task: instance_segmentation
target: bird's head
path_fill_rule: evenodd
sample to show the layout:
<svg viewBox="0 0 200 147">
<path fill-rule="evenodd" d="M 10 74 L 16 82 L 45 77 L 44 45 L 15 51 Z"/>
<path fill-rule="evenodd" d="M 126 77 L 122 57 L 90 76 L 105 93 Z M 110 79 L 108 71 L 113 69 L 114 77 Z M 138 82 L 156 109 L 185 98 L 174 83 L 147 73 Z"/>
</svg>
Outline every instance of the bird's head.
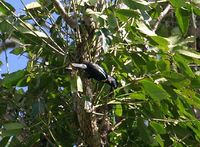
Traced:
<svg viewBox="0 0 200 147">
<path fill-rule="evenodd" d="M 108 75 L 107 79 L 107 83 L 112 86 L 112 87 L 116 89 L 118 87 L 118 83 L 116 79 L 113 77 L 109 75 Z"/>
</svg>

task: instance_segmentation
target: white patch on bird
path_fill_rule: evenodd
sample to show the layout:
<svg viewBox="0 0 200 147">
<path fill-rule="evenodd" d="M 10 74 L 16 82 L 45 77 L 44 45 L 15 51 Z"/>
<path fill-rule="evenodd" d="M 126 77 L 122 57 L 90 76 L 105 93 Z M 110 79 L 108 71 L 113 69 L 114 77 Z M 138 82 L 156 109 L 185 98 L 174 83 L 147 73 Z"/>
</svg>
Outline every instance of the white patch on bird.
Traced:
<svg viewBox="0 0 200 147">
<path fill-rule="evenodd" d="M 75 63 L 71 63 L 72 66 L 78 68 L 86 69 L 87 67 L 87 65 L 83 64 Z"/>
</svg>

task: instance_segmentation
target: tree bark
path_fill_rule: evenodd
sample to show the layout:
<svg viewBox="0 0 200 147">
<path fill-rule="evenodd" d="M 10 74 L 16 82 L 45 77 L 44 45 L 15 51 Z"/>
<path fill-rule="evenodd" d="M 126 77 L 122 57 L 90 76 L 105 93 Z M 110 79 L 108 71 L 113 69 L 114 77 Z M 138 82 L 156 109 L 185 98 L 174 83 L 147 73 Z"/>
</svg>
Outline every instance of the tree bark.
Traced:
<svg viewBox="0 0 200 147">
<path fill-rule="evenodd" d="M 80 135 L 82 138 L 84 146 L 93 147 L 102 147 L 101 138 L 97 124 L 97 120 L 96 116 L 94 112 L 96 110 L 94 110 L 91 105 L 91 109 L 88 111 L 85 107 L 85 99 L 79 95 L 81 94 L 77 92 L 75 92 L 73 93 L 74 103 L 74 109 L 78 122 L 81 133 Z M 84 95 L 86 95 L 88 97 L 92 98 L 91 88 L 90 90 L 90 88 L 91 84 L 88 79 L 85 78 L 84 83 Z"/>
</svg>

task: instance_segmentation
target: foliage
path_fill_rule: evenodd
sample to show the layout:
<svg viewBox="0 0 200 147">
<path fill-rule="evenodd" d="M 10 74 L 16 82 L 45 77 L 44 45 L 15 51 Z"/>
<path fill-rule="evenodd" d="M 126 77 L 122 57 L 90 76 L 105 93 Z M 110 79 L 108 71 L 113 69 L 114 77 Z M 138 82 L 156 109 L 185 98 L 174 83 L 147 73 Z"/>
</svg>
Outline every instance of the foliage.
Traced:
<svg viewBox="0 0 200 147">
<path fill-rule="evenodd" d="M 107 137 L 110 146 L 198 146 L 200 138 L 200 124 L 197 113 L 200 108 L 200 78 L 198 69 L 200 55 L 196 50 L 195 42 L 196 34 L 192 33 L 191 29 L 196 27 L 196 20 L 200 14 L 199 1 L 176 0 L 148 2 L 143 0 L 123 0 L 99 1 L 95 0 L 73 1 L 65 1 L 62 5 L 66 7 L 63 12 L 56 1 L 39 0 L 24 6 L 24 13 L 16 14 L 14 7 L 4 1 L 0 1 L 0 37 L 2 44 L 1 49 L 2 53 L 7 50 L 6 42 L 13 39 L 17 40 L 16 45 L 11 54 L 27 56 L 28 60 L 27 67 L 12 73 L 5 73 L 0 81 L 0 126 L 1 145 L 22 146 L 42 145 L 59 146 L 71 146 L 75 144 L 87 143 L 82 135 L 81 124 L 74 112 L 74 93 L 79 92 L 81 98 L 89 102 L 90 96 L 79 91 L 86 91 L 87 86 L 91 88 L 92 94 L 97 102 L 91 104 L 98 109 L 106 103 L 113 108 L 109 112 L 109 121 L 111 128 Z M 85 60 L 96 62 L 104 67 L 108 73 L 115 76 L 119 83 L 119 87 L 109 94 L 109 86 L 100 82 L 86 78 L 83 71 L 65 69 L 73 62 L 80 62 Z M 83 84 L 87 80 L 92 85 Z"/>
</svg>

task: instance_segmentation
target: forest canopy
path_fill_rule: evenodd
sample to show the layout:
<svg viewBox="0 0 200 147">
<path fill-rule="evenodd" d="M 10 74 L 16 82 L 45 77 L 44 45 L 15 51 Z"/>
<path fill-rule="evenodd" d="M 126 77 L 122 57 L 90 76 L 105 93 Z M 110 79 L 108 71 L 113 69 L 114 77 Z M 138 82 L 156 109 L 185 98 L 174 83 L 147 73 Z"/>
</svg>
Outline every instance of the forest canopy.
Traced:
<svg viewBox="0 0 200 147">
<path fill-rule="evenodd" d="M 5 65 L 8 71 L 0 74 L 0 146 L 88 146 L 92 147 L 111 146 L 198 146 L 200 141 L 200 112 L 200 74 L 199 70 L 200 58 L 200 31 L 199 27 L 200 17 L 200 2 L 196 0 L 106 0 L 38 0 L 25 5 L 24 1 L 20 0 L 23 6 L 19 12 L 15 11 L 15 6 L 5 1 L 0 0 L 0 52 L 5 55 L 5 62 L 0 61 L 0 66 Z M 26 67 L 13 72 L 9 72 L 8 60 L 8 54 L 26 57 L 28 61 Z M 84 63 L 86 68 L 77 68 L 79 64 Z"/>
</svg>

